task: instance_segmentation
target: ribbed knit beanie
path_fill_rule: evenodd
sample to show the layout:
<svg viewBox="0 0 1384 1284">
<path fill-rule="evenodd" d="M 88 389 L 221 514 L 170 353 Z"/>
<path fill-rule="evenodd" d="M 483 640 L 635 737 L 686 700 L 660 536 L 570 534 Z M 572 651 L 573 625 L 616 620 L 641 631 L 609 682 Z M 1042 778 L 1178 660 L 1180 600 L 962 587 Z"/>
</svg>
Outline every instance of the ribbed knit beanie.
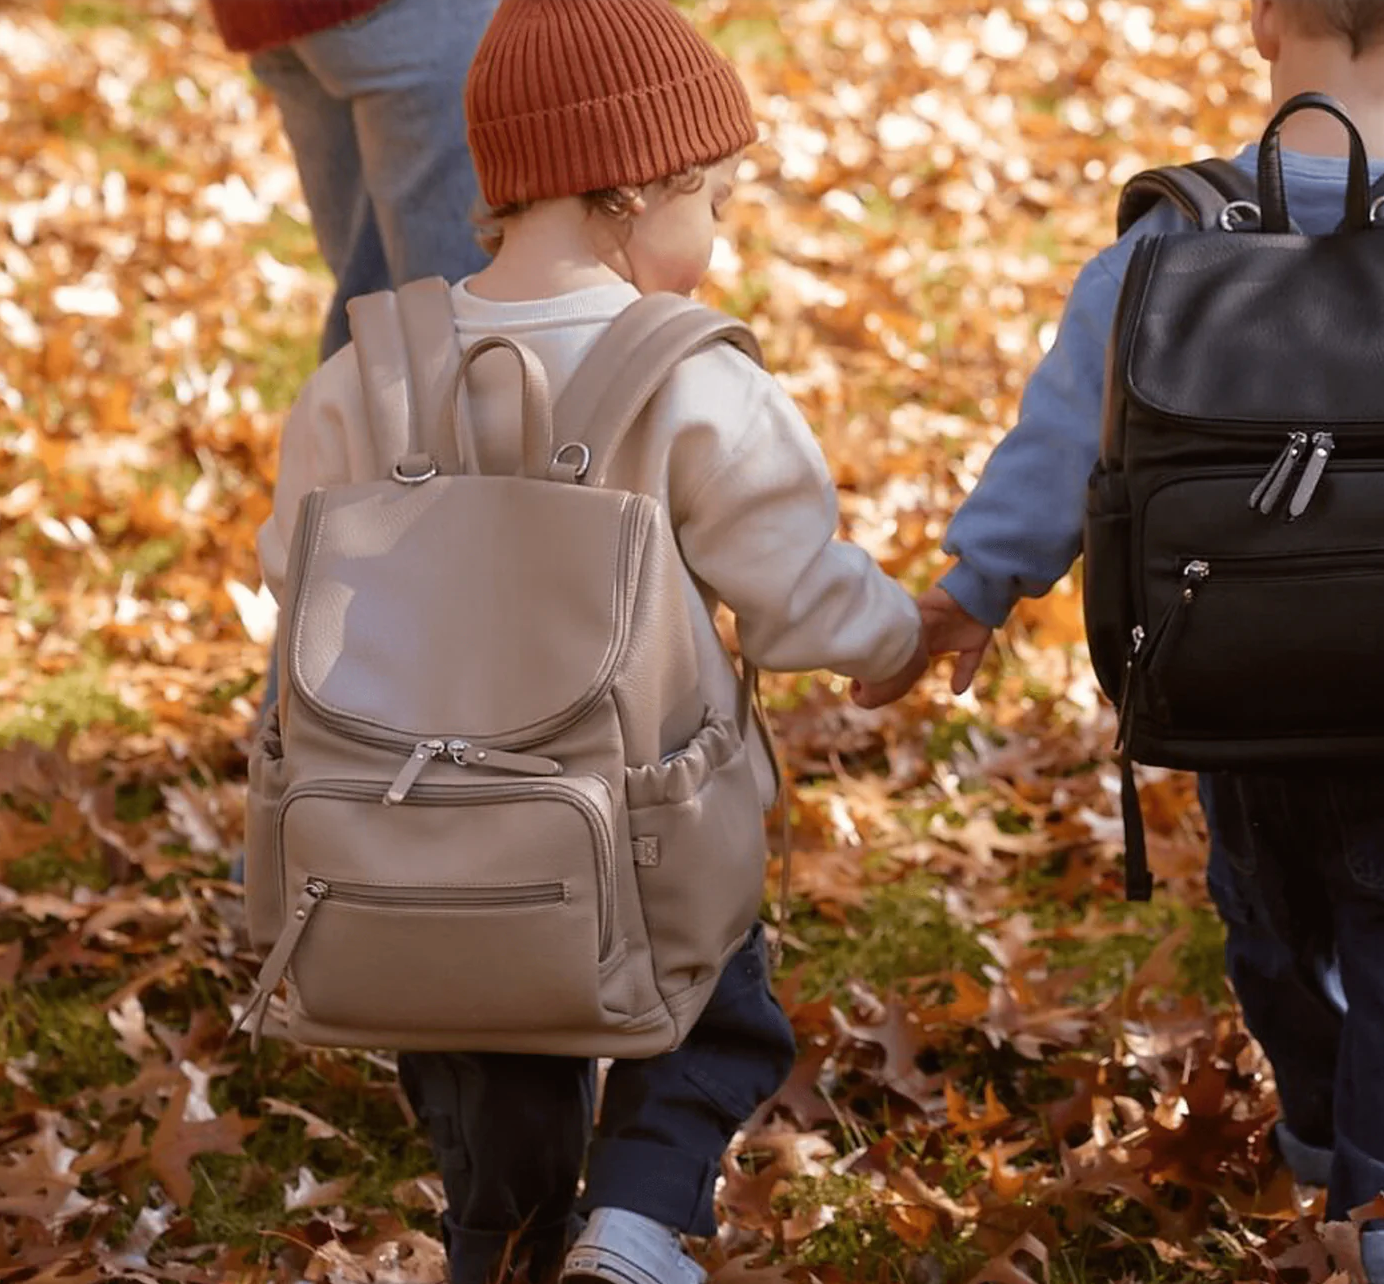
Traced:
<svg viewBox="0 0 1384 1284">
<path fill-rule="evenodd" d="M 624 186 L 639 186 L 721 160 L 751 144 L 758 137 L 747 93 L 732 65 L 666 0 L 502 0 L 471 67 L 465 92 L 469 143 L 485 200 L 494 208 Z"/>
</svg>

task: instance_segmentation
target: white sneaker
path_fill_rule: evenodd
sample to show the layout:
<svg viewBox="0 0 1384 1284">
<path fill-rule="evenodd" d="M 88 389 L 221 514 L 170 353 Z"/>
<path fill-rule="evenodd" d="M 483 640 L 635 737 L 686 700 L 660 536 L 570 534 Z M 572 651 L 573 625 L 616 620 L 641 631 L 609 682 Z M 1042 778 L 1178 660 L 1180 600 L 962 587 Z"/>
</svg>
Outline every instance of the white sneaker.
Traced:
<svg viewBox="0 0 1384 1284">
<path fill-rule="evenodd" d="M 568 1254 L 560 1278 L 560 1284 L 599 1281 L 605 1284 L 705 1284 L 706 1271 L 683 1251 L 679 1234 L 665 1225 L 627 1210 L 603 1208 L 593 1212 L 585 1228 Z"/>
</svg>

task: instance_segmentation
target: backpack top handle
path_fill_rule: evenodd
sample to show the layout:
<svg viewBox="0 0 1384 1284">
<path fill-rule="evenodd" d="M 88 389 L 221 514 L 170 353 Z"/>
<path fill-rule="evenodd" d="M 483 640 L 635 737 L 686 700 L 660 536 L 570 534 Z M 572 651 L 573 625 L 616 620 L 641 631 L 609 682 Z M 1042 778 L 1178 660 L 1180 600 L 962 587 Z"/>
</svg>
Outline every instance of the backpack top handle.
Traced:
<svg viewBox="0 0 1384 1284">
<path fill-rule="evenodd" d="M 1282 166 L 1280 133 L 1287 121 L 1301 111 L 1312 109 L 1324 111 L 1339 121 L 1349 137 L 1350 157 L 1343 231 L 1366 231 L 1372 226 L 1368 152 L 1362 138 L 1344 106 L 1334 98 L 1322 93 L 1310 92 L 1297 95 L 1285 102 L 1270 122 L 1263 135 L 1258 160 L 1259 201 L 1262 213 L 1260 228 L 1263 232 L 1285 234 L 1291 231 Z"/>
<path fill-rule="evenodd" d="M 552 400 L 546 371 L 537 355 L 524 344 L 501 335 L 492 335 L 480 339 L 466 349 L 458 365 L 452 397 L 452 421 L 462 473 L 474 476 L 481 472 L 474 434 L 474 418 L 470 403 L 467 375 L 476 360 L 492 350 L 510 351 L 521 368 L 521 414 L 523 461 L 522 472 L 527 478 L 547 478 L 553 453 Z"/>
</svg>

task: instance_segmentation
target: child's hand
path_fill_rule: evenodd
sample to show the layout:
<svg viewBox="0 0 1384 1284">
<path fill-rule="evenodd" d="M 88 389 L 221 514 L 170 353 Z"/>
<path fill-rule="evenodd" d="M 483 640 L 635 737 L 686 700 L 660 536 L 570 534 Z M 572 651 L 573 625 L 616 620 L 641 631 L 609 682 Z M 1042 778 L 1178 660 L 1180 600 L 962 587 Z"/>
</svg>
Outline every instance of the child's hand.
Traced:
<svg viewBox="0 0 1384 1284">
<path fill-rule="evenodd" d="M 935 586 L 926 591 L 918 600 L 924 631 L 929 640 L 932 656 L 953 653 L 957 655 L 951 683 L 953 692 L 960 696 L 970 687 L 989 647 L 993 631 L 990 627 L 974 619 L 942 588 Z"/>
<path fill-rule="evenodd" d="M 871 709 L 891 703 L 906 694 L 925 672 L 932 658 L 942 654 L 957 654 L 952 681 L 953 692 L 959 696 L 969 688 L 990 644 L 992 629 L 971 617 L 941 588 L 934 586 L 917 599 L 922 626 L 915 654 L 900 672 L 882 683 L 855 683 L 852 688 L 852 700 L 860 707 Z"/>
<path fill-rule="evenodd" d="M 871 683 L 856 681 L 852 684 L 851 694 L 854 702 L 862 708 L 873 709 L 893 702 L 906 695 L 926 671 L 931 659 L 929 630 L 923 618 L 913 655 L 899 672 L 883 682 Z"/>
</svg>

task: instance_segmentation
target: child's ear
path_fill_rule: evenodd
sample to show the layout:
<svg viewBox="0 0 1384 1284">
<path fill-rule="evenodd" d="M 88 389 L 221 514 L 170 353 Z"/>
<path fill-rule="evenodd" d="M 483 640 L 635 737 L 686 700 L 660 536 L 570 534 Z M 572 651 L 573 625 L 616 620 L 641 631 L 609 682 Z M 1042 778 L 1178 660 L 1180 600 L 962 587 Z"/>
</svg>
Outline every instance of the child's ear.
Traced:
<svg viewBox="0 0 1384 1284">
<path fill-rule="evenodd" d="M 1283 12 L 1276 0 L 1252 0 L 1251 29 L 1256 47 L 1261 56 L 1270 63 L 1277 62 L 1281 54 Z"/>
</svg>

